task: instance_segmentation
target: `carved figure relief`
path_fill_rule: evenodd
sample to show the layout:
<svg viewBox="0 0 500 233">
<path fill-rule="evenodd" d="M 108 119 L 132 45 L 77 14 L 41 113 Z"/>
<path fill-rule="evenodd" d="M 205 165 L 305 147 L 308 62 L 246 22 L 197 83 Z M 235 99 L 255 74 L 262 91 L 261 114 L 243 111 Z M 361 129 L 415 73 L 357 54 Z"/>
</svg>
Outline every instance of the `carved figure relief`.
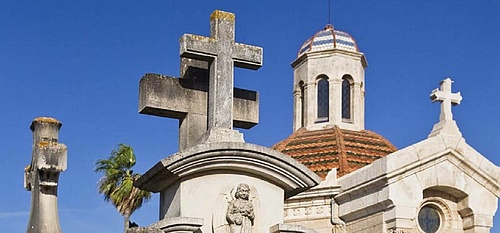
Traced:
<svg viewBox="0 0 500 233">
<path fill-rule="evenodd" d="M 252 189 L 247 183 L 241 183 L 237 185 L 236 189 L 233 188 L 228 191 L 220 193 L 216 201 L 212 219 L 212 225 L 213 233 L 257 233 L 258 226 L 258 222 L 256 217 L 258 212 L 260 209 L 260 204 L 255 189 Z"/>
<path fill-rule="evenodd" d="M 249 195 L 250 189 L 247 184 L 242 183 L 238 185 L 235 195 L 235 199 L 230 202 L 227 212 L 226 219 L 230 226 L 230 233 L 252 233 L 252 228 L 254 224 L 255 215 L 253 205 L 249 199 Z"/>
</svg>

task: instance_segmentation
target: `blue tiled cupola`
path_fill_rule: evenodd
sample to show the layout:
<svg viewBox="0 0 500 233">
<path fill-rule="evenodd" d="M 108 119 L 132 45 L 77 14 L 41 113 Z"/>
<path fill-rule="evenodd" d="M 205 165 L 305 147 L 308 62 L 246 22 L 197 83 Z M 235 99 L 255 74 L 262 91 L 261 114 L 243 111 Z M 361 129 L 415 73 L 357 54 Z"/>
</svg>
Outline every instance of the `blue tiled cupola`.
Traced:
<svg viewBox="0 0 500 233">
<path fill-rule="evenodd" d="M 327 24 L 324 29 L 317 32 L 302 45 L 298 53 L 298 57 L 308 52 L 321 51 L 327 50 L 338 49 L 350 51 L 359 52 L 357 45 L 355 41 L 348 33 L 341 31 L 335 30 L 331 24 Z"/>
</svg>

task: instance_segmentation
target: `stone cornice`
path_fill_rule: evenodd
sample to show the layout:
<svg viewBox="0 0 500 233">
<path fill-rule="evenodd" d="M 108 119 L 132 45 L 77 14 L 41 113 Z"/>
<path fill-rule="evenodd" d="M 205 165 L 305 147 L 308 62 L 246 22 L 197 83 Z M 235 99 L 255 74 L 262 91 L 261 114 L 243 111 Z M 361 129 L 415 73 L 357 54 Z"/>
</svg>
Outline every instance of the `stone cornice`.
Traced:
<svg viewBox="0 0 500 233">
<path fill-rule="evenodd" d="M 358 58 L 361 61 L 363 68 L 366 68 L 368 65 L 366 58 L 364 54 L 364 53 L 359 52 L 349 51 L 334 48 L 329 50 L 319 51 L 307 52 L 303 54 L 292 62 L 291 65 L 294 68 L 301 64 L 310 58 L 314 58 L 320 56 L 328 55 L 333 54 L 340 54 Z"/>
<path fill-rule="evenodd" d="M 319 184 L 321 180 L 318 176 L 303 165 L 286 155 L 265 147 L 247 143 L 235 142 L 219 142 L 202 144 L 174 154 L 160 161 L 135 182 L 136 187 L 154 192 L 159 192 L 178 181 L 186 177 L 206 174 L 213 171 L 218 171 L 222 170 L 228 172 L 244 173 L 258 177 L 276 185 L 284 189 L 286 198 L 290 197 L 296 194 Z"/>
<path fill-rule="evenodd" d="M 448 161 L 476 181 L 482 185 L 496 196 L 500 196 L 500 168 L 494 165 L 467 144 L 463 138 L 447 136 L 435 136 L 386 156 L 363 168 L 355 172 L 340 178 L 339 182 L 342 186 L 342 192 L 334 198 L 338 201 L 341 202 L 359 194 L 382 187 L 435 165 L 444 161 Z"/>
<path fill-rule="evenodd" d="M 320 187 L 316 187 L 303 192 L 295 196 L 288 199 L 289 200 L 296 200 L 309 198 L 313 198 L 318 199 L 316 198 L 332 197 L 338 194 L 340 191 L 341 186 L 339 185 L 333 185 L 335 186 Z"/>
</svg>

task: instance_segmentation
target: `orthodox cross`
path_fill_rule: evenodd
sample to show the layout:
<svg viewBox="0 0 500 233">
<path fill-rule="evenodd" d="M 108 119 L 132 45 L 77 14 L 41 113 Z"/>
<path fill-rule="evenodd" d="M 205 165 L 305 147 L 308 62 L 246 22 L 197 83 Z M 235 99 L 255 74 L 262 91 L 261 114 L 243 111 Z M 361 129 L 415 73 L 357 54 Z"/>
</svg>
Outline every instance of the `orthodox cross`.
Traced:
<svg viewBox="0 0 500 233">
<path fill-rule="evenodd" d="M 258 123 L 258 94 L 254 91 L 233 88 L 233 65 L 246 68 L 257 69 L 262 65 L 262 49 L 257 47 L 234 43 L 234 14 L 220 11 L 214 11 L 211 16 L 211 38 L 192 35 L 184 35 L 181 39 L 181 78 L 177 78 L 155 74 L 146 74 L 141 78 L 139 92 L 139 113 L 179 119 L 179 149 L 182 150 L 195 145 L 208 129 L 216 127 L 224 127 L 228 129 L 235 127 L 249 129 Z"/>
<path fill-rule="evenodd" d="M 244 68 L 256 70 L 262 66 L 262 48 L 238 43 L 235 42 L 235 15 L 231 13 L 218 10 L 215 10 L 210 17 L 210 37 L 205 37 L 196 35 L 188 34 L 183 35 L 180 40 L 181 45 L 180 52 L 181 57 L 190 58 L 209 62 L 208 118 L 207 130 L 215 129 L 213 128 L 228 129 L 233 129 L 233 102 L 234 66 Z"/>
<path fill-rule="evenodd" d="M 453 93 L 452 92 L 451 86 L 453 82 L 450 78 L 446 78 L 446 79 L 440 82 L 441 90 L 437 89 L 433 90 L 430 96 L 432 102 L 441 101 L 441 106 L 440 121 L 453 120 L 452 109 L 451 111 L 452 106 L 460 104 L 462 97 L 460 93 L 461 92 Z"/>
</svg>

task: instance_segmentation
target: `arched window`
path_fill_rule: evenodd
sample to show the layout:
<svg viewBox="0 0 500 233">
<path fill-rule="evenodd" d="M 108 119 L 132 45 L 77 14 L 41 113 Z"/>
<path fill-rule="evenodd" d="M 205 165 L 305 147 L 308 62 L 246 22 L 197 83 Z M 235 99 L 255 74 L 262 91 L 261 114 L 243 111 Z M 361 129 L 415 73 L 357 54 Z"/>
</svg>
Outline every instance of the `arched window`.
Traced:
<svg viewBox="0 0 500 233">
<path fill-rule="evenodd" d="M 352 101 L 351 96 L 351 91 L 352 77 L 348 75 L 344 75 L 342 79 L 342 119 L 349 120 L 351 120 L 351 105 Z"/>
<path fill-rule="evenodd" d="M 303 127 L 305 126 L 305 96 L 304 87 L 304 83 L 302 80 L 300 83 L 299 81 L 300 95 L 300 126 Z"/>
<path fill-rule="evenodd" d="M 317 115 L 318 121 L 328 121 L 329 109 L 329 83 L 326 76 L 321 76 L 319 79 L 317 86 Z"/>
</svg>

